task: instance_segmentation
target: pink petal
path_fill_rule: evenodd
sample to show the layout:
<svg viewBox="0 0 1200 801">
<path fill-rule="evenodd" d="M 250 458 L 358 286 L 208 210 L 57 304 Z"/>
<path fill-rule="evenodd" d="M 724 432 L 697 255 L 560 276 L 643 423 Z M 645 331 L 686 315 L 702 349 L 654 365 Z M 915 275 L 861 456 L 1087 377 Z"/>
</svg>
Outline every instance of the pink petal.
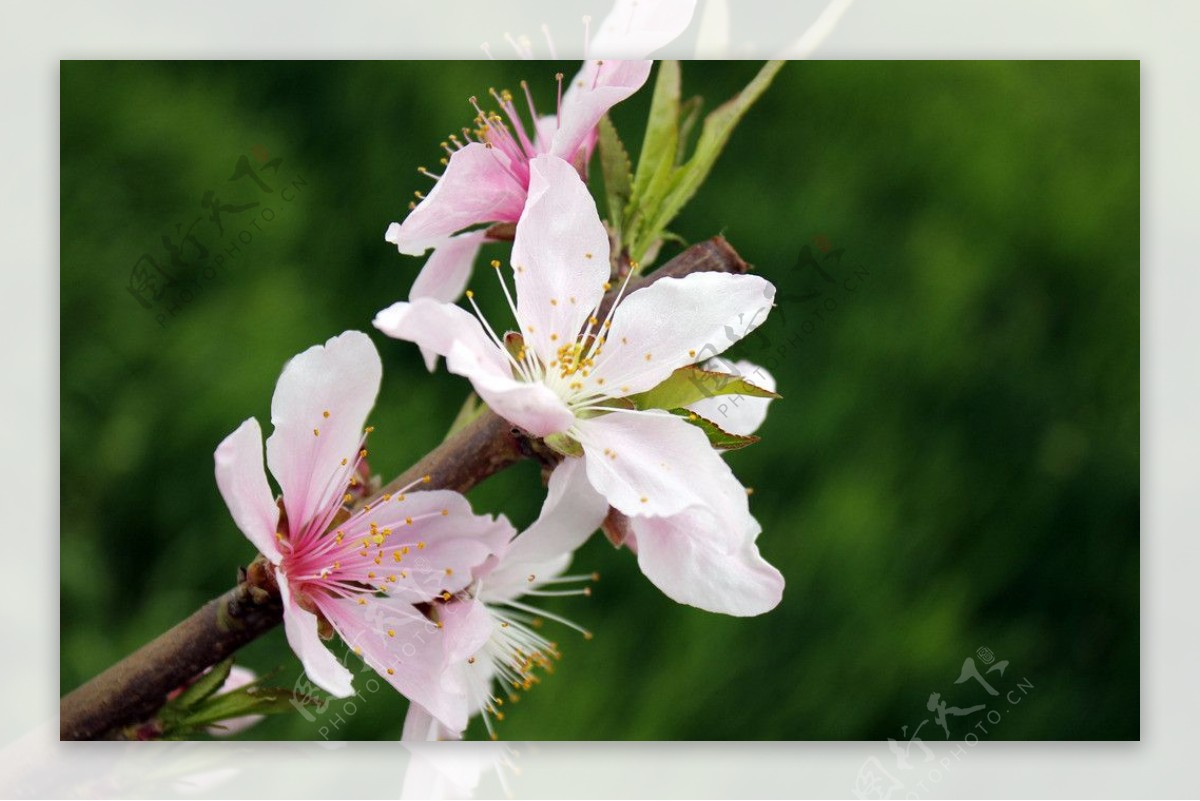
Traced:
<svg viewBox="0 0 1200 801">
<path fill-rule="evenodd" d="M 506 163 L 504 155 L 476 141 L 453 153 L 443 174 L 426 197 L 409 214 L 403 223 L 389 228 L 386 238 L 406 255 L 421 255 L 457 232 L 474 225 L 491 222 L 516 222 L 524 205 L 526 185 Z"/>
<path fill-rule="evenodd" d="M 610 273 L 608 236 L 598 216 L 594 200 L 574 168 L 561 159 L 549 155 L 532 159 L 529 198 L 516 230 L 512 253 L 517 299 L 517 314 L 525 341 L 547 364 L 554 359 L 559 348 L 574 340 L 604 294 L 604 285 Z"/>
<path fill-rule="evenodd" d="M 691 22 L 695 7 L 695 0 L 617 0 L 613 9 L 601 24 L 591 40 L 588 57 L 603 59 L 636 59 L 645 58 L 681 35 Z"/>
<path fill-rule="evenodd" d="M 678 417 L 665 413 L 615 413 L 578 421 L 576 427 L 584 451 L 587 476 L 592 485 L 611 505 L 626 515 L 663 516 L 675 514 L 690 506 L 707 504 L 704 479 L 708 473 L 728 473 L 729 469 L 699 429 Z"/>
<path fill-rule="evenodd" d="M 759 615 L 773 609 L 781 600 L 784 580 L 780 573 L 762 558 L 754 541 L 760 528 L 748 512 L 732 516 L 719 514 L 711 508 L 696 507 L 668 517 L 630 517 L 630 523 L 636 537 L 638 563 L 644 574 L 671 599 L 709 611 L 737 616 Z"/>
<path fill-rule="evenodd" d="M 314 599 L 344 641 L 352 648 L 360 650 L 363 660 L 385 680 L 411 701 L 421 705 L 451 729 L 460 730 L 465 728 L 467 720 L 466 688 L 446 678 L 445 632 L 408 603 L 390 598 L 369 597 L 365 604 L 358 604 L 355 599 L 336 599 L 324 596 Z"/>
<path fill-rule="evenodd" d="M 752 435 L 765 421 L 771 399 L 732 394 L 709 397 L 691 404 L 688 408 L 703 417 L 710 420 L 729 433 L 741 435 Z M 737 376 L 760 388 L 772 391 L 776 388 L 775 379 L 766 369 L 745 360 L 731 363 L 715 357 L 702 365 L 705 370 Z"/>
<path fill-rule="evenodd" d="M 336 697 L 343 698 L 353 694 L 352 675 L 338 660 L 321 639 L 318 633 L 318 621 L 314 614 L 300 607 L 292 596 L 292 591 L 285 574 L 277 570 L 276 575 L 283 603 L 285 632 L 290 646 L 300 660 L 309 679 L 315 684 Z"/>
<path fill-rule="evenodd" d="M 480 230 L 456 235 L 436 245 L 410 290 L 409 300 L 425 297 L 444 302 L 455 302 L 461 297 L 469 279 L 479 250 L 486 238 L 486 231 Z"/>
<path fill-rule="evenodd" d="M 572 163 L 577 153 L 588 144 L 600 120 L 613 106 L 632 95 L 646 82 L 652 65 L 651 61 L 604 61 L 588 60 L 564 94 L 561 106 L 561 124 L 552 141 L 551 154 Z"/>
<path fill-rule="evenodd" d="M 574 416 L 557 395 L 543 384 L 523 382 L 513 378 L 510 363 L 497 344 L 487 336 L 477 318 L 457 306 L 419 299 L 408 303 L 398 303 L 378 313 L 373 324 L 389 336 L 415 343 L 445 357 L 448 371 L 468 378 L 481 398 L 498 414 L 536 436 L 543 436 L 565 430 L 574 422 Z"/>
<path fill-rule="evenodd" d="M 364 423 L 379 391 L 382 368 L 378 353 L 368 337 L 359 331 L 348 331 L 298 355 L 286 365 L 276 387 L 271 409 L 274 432 L 266 442 L 267 462 L 281 488 L 291 533 L 294 540 L 333 506 L 339 505 L 362 441 Z"/>
<path fill-rule="evenodd" d="M 444 592 L 457 593 L 470 583 L 474 571 L 492 555 L 502 551 L 515 532 L 507 518 L 473 514 L 468 500 L 458 492 L 435 490 L 392 495 L 390 500 L 379 500 L 368 509 L 339 525 L 351 552 L 340 557 L 339 578 L 384 587 L 390 596 L 411 603 L 426 603 Z M 375 531 L 389 531 L 379 548 L 368 544 L 365 557 L 358 549 L 358 540 L 370 540 Z M 387 581 L 387 576 L 397 576 L 396 581 Z"/>
<path fill-rule="evenodd" d="M 771 308 L 775 292 L 773 285 L 758 276 L 706 272 L 692 274 L 682 278 L 665 278 L 632 293 L 620 303 L 614 313 L 603 351 L 589 379 L 589 388 L 603 383 L 606 389 L 624 396 L 651 389 L 679 368 L 721 353 L 764 321 Z"/>
<path fill-rule="evenodd" d="M 281 556 L 277 546 L 276 534 L 279 512 L 268 483 L 263 465 L 263 448 L 261 430 L 256 419 L 250 417 L 219 445 L 214 454 L 216 479 L 219 489 L 236 524 L 258 550 L 274 564 L 278 564 Z"/>
</svg>

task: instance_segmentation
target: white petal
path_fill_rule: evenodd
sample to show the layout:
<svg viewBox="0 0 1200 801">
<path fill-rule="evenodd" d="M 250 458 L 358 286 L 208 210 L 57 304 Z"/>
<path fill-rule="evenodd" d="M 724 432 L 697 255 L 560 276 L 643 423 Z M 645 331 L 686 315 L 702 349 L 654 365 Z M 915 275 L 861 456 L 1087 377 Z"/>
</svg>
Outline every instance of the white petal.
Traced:
<svg viewBox="0 0 1200 801">
<path fill-rule="evenodd" d="M 357 456 L 366 418 L 377 397 L 383 370 L 378 353 L 368 337 L 359 331 L 348 331 L 294 357 L 285 367 L 277 384 L 270 411 L 275 431 L 266 442 L 267 462 L 281 488 L 291 533 L 296 536 L 340 499 L 345 487 L 338 476 L 347 475 Z"/>
<path fill-rule="evenodd" d="M 555 577 L 569 565 L 571 555 L 600 525 L 607 513 L 608 503 L 588 482 L 584 461 L 580 458 L 566 458 L 555 469 L 550 477 L 547 496 L 538 519 L 514 540 L 502 557 L 499 565 L 487 577 L 483 585 L 489 602 L 519 597 L 532 586 L 528 578 L 531 574 L 542 580 Z"/>
<path fill-rule="evenodd" d="M 538 437 L 565 430 L 574 421 L 574 416 L 557 395 L 540 383 L 528 383 L 514 379 L 510 363 L 497 344 L 488 337 L 478 319 L 459 307 L 426 299 L 419 299 L 408 303 L 398 303 L 380 312 L 375 318 L 374 325 L 389 336 L 415 343 L 445 357 L 448 371 L 468 378 L 480 396 L 497 413 Z"/>
<path fill-rule="evenodd" d="M 590 483 L 615 508 L 627 515 L 648 515 L 663 516 L 678 513 L 688 506 L 706 504 L 704 474 L 711 472 L 728 472 L 728 468 L 700 429 L 679 418 L 664 412 L 626 413 L 618 412 L 576 422 L 576 428 L 585 452 L 586 473 Z"/>
<path fill-rule="evenodd" d="M 352 675 L 325 645 L 318 633 L 318 621 L 314 614 L 300 607 L 292 596 L 286 575 L 276 570 L 276 576 L 283 603 L 285 632 L 290 646 L 300 660 L 309 679 L 315 684 L 336 697 L 343 698 L 353 694 Z"/>
<path fill-rule="evenodd" d="M 558 349 L 575 340 L 582 326 L 602 298 L 610 270 L 608 237 L 598 215 L 594 200 L 574 168 L 563 160 L 551 155 L 532 159 L 529 197 L 516 230 L 512 253 L 517 299 L 517 312 L 525 342 L 548 363 L 553 360 Z"/>
<path fill-rule="evenodd" d="M 750 397 L 737 394 L 711 396 L 691 404 L 688 408 L 704 418 L 710 420 L 729 433 L 740 435 L 752 435 L 762 424 L 766 418 L 771 398 Z M 720 358 L 713 358 L 704 364 L 703 369 L 739 377 L 760 388 L 775 392 L 776 380 L 766 369 L 746 360 L 732 363 Z"/>
<path fill-rule="evenodd" d="M 263 448 L 261 430 L 256 419 L 250 417 L 218 446 L 214 455 L 216 479 L 219 489 L 236 524 L 258 550 L 275 565 L 281 559 L 275 535 L 278 523 L 279 511 L 268 483 L 263 465 Z"/>
<path fill-rule="evenodd" d="M 676 369 L 717 355 L 764 322 L 772 306 L 775 290 L 772 284 L 757 276 L 704 272 L 680 278 L 664 278 L 632 293 L 621 302 L 614 313 L 603 351 L 589 379 L 588 387 L 599 386 L 602 378 L 605 390 L 623 396 L 648 390 L 667 378 Z"/>
<path fill-rule="evenodd" d="M 613 9 L 600 25 L 590 43 L 589 57 L 604 59 L 631 59 L 644 58 L 677 38 L 690 24 L 696 4 L 694 0 L 617 0 Z"/>
<path fill-rule="evenodd" d="M 671 599 L 708 611 L 738 616 L 760 615 L 772 609 L 781 601 L 784 581 L 780 573 L 762 558 L 754 541 L 760 528 L 749 513 L 724 517 L 711 507 L 696 507 L 668 517 L 630 517 L 630 524 L 636 537 L 638 562 L 644 574 Z"/>
</svg>

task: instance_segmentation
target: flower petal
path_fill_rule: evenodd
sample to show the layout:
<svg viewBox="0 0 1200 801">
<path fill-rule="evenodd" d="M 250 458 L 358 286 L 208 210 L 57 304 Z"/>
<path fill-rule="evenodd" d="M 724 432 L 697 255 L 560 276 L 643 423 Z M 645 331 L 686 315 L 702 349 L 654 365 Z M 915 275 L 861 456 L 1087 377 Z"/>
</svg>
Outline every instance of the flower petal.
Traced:
<svg viewBox="0 0 1200 801">
<path fill-rule="evenodd" d="M 576 426 L 583 449 L 588 480 L 610 505 L 627 515 L 649 515 L 664 516 L 678 513 L 688 506 L 707 504 L 702 477 L 711 471 L 728 472 L 728 468 L 700 430 L 682 419 L 666 413 L 648 412 L 618 412 L 578 421 Z"/>
<path fill-rule="evenodd" d="M 469 279 L 478 253 L 486 237 L 486 230 L 468 231 L 437 243 L 409 292 L 409 300 L 424 297 L 445 302 L 455 302 L 461 297 Z"/>
<path fill-rule="evenodd" d="M 247 729 L 264 719 L 266 715 L 252 714 L 222 720 L 217 724 L 213 724 L 206 727 L 206 732 L 212 736 L 220 737 L 231 736 Z M 239 665 L 232 665 L 228 676 L 220 689 L 221 693 L 232 692 L 254 682 L 258 678 L 255 672 Z"/>
<path fill-rule="evenodd" d="M 536 436 L 544 436 L 566 430 L 575 417 L 557 395 L 543 384 L 523 382 L 513 378 L 510 363 L 498 344 L 488 337 L 478 319 L 459 307 L 426 299 L 419 299 L 408 303 L 398 303 L 378 313 L 374 321 L 377 328 L 392 337 L 413 342 L 447 358 L 448 371 L 468 378 L 482 399 L 497 413 Z"/>
<path fill-rule="evenodd" d="M 543 155 L 530 161 L 531 174 L 528 200 L 516 230 L 512 253 L 517 299 L 517 314 L 525 341 L 547 364 L 554 359 L 559 348 L 575 340 L 583 325 L 600 302 L 610 270 L 608 236 L 599 218 L 594 199 L 574 168 L 561 159 Z"/>
<path fill-rule="evenodd" d="M 449 730 L 430 714 L 428 710 L 419 704 L 410 701 L 409 707 L 404 721 L 401 738 L 401 742 L 419 742 L 461 739 L 461 732 L 453 732 Z M 422 797 L 439 797 L 431 795 L 411 795 L 402 791 L 401 798 Z M 409 772 L 405 772 L 405 787 L 409 784 Z M 409 771 L 416 766 L 410 762 Z"/>
<path fill-rule="evenodd" d="M 599 121 L 613 106 L 632 95 L 646 82 L 652 65 L 651 61 L 611 61 L 589 60 L 583 66 L 564 95 L 561 106 L 561 123 L 553 138 L 550 153 L 572 163 L 581 149 L 585 150 L 585 160 L 590 154 Z"/>
<path fill-rule="evenodd" d="M 319 637 L 317 615 L 302 608 L 293 597 L 286 575 L 277 570 L 276 575 L 283 603 L 285 632 L 290 646 L 300 660 L 309 679 L 315 684 L 336 697 L 343 698 L 353 694 L 352 675 L 339 661 Z"/>
<path fill-rule="evenodd" d="M 738 616 L 760 615 L 772 609 L 781 601 L 784 582 L 782 574 L 762 558 L 754 541 L 760 529 L 754 518 L 747 513 L 729 519 L 706 507 L 696 507 L 668 517 L 630 517 L 630 524 L 636 538 L 638 563 L 644 574 L 671 599 L 708 611 Z"/>
<path fill-rule="evenodd" d="M 340 599 L 324 596 L 315 600 L 322 612 L 349 646 L 359 652 L 366 663 L 406 698 L 424 707 L 444 724 L 457 731 L 465 728 L 467 720 L 466 689 L 459 683 L 445 681 L 446 667 L 445 632 L 408 603 L 391 598 L 369 597 L 363 605 L 352 599 Z"/>
<path fill-rule="evenodd" d="M 617 0 L 613 9 L 603 21 L 592 38 L 588 55 L 593 58 L 610 59 L 637 59 L 644 58 L 677 38 L 690 24 L 696 4 L 694 0 L 658 0 L 652 3 L 641 0 Z"/>
<path fill-rule="evenodd" d="M 473 514 L 468 500 L 459 493 L 447 490 L 433 490 L 392 495 L 389 500 L 380 500 L 339 525 L 338 530 L 344 534 L 346 546 L 339 557 L 338 579 L 383 588 L 392 597 L 416 604 L 428 602 L 445 592 L 455 593 L 465 588 L 472 579 L 473 571 L 492 555 L 502 552 L 515 531 L 506 518 Z"/>
<path fill-rule="evenodd" d="M 521 215 L 527 188 L 511 171 L 500 152 L 476 141 L 454 152 L 443 174 L 426 197 L 409 214 L 403 223 L 389 227 L 386 238 L 406 255 L 421 255 L 453 234 L 473 225 L 490 222 L 515 222 Z"/>
<path fill-rule="evenodd" d="M 603 386 L 607 391 L 625 396 L 651 389 L 679 368 L 719 354 L 764 322 L 772 306 L 776 288 L 758 276 L 703 272 L 680 278 L 662 278 L 623 299 L 615 311 L 602 353 L 588 380 L 590 388 Z"/>
<path fill-rule="evenodd" d="M 256 548 L 274 564 L 278 564 L 281 558 L 276 539 L 279 511 L 268 483 L 263 465 L 263 448 L 261 430 L 257 420 L 251 417 L 245 421 L 219 445 L 214 454 L 216 479 L 219 490 L 236 524 Z"/>
<path fill-rule="evenodd" d="M 293 541 L 298 539 L 334 505 L 338 505 L 346 486 L 338 474 L 344 474 L 347 482 L 362 441 L 364 423 L 379 391 L 382 367 L 378 353 L 368 337 L 359 331 L 348 331 L 294 357 L 283 369 L 270 407 L 274 432 L 266 442 L 267 462 L 281 488 Z"/>
<path fill-rule="evenodd" d="M 726 432 L 738 435 L 752 435 L 762 424 L 766 418 L 771 398 L 748 397 L 738 394 L 709 396 L 686 407 L 697 414 L 715 423 Z M 776 380 L 766 369 L 746 360 L 733 363 L 714 357 L 703 365 L 703 369 L 739 377 L 760 388 L 775 392 Z"/>
<path fill-rule="evenodd" d="M 546 561 L 574 551 L 597 529 L 607 513 L 608 502 L 589 483 L 584 459 L 567 457 L 552 471 L 548 484 L 548 491 L 539 516 L 527 529 L 514 540 L 505 554 L 501 566 L 491 575 L 510 569 L 527 574 L 520 566 Z"/>
</svg>

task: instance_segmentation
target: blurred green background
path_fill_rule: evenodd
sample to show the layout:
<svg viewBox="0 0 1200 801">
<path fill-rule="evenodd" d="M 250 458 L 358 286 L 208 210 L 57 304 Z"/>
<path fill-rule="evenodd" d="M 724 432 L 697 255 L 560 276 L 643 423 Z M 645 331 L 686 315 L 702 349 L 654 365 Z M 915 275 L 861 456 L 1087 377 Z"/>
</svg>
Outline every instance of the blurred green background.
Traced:
<svg viewBox="0 0 1200 801">
<path fill-rule="evenodd" d="M 504 739 L 906 739 L 944 739 L 925 702 L 934 691 L 953 707 L 988 704 L 1003 720 L 976 730 L 986 712 L 947 719 L 952 739 L 1136 739 L 1139 735 L 1139 68 L 1137 63 L 808 63 L 790 63 L 738 129 L 706 185 L 672 228 L 690 242 L 721 233 L 780 290 L 779 307 L 761 331 L 731 353 L 769 366 L 785 399 L 775 404 L 757 445 L 729 456 L 765 529 L 759 546 L 789 582 L 782 605 L 758 619 L 723 618 L 669 602 L 639 574 L 635 559 L 595 536 L 578 555 L 577 566 L 604 574 L 592 597 L 562 599 L 551 607 L 597 632 L 590 643 L 562 629 L 559 669 L 513 708 L 498 730 Z M 405 295 L 422 260 L 399 256 L 382 233 L 430 183 L 413 170 L 438 162 L 438 142 L 470 121 L 468 96 L 529 80 L 541 104 L 552 105 L 554 72 L 573 63 L 63 63 L 61 77 L 61 689 L 73 688 L 228 588 L 255 552 L 231 521 L 213 482 L 212 449 L 248 415 L 267 423 L 274 382 L 288 357 L 349 327 L 370 331 L 386 363 L 371 464 L 390 478 L 439 442 L 469 387 L 460 377 L 425 374 L 415 347 L 376 334 L 373 313 Z M 475 506 L 528 524 L 543 499 L 535 466 L 524 463 L 473 491 Z M 369 695 L 329 738 L 398 738 L 406 703 L 388 689 Z M 747 83 L 758 63 L 685 63 L 685 94 L 701 92 L 710 107 Z M 290 684 L 300 671 L 279 629 L 243 650 L 241 662 Z M 273 717 L 242 737 L 315 739 L 340 707 L 319 717 Z M 649 102 L 650 85 L 612 114 L 635 159 Z M 1009 665 L 986 676 L 1001 697 L 956 678 L 981 646 Z M 236 169 L 243 156 L 270 193 Z M 209 216 L 220 205 L 223 234 Z M 181 282 L 169 287 L 155 264 Z"/>
</svg>

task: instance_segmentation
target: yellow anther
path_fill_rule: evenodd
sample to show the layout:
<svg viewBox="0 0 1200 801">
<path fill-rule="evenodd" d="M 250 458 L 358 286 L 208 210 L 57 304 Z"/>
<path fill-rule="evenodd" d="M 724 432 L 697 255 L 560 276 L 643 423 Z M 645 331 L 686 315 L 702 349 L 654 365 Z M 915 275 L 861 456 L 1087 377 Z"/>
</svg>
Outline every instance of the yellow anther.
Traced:
<svg viewBox="0 0 1200 801">
<path fill-rule="evenodd" d="M 395 630 L 393 629 L 388 629 L 387 632 L 387 636 L 390 637 L 395 637 Z"/>
<path fill-rule="evenodd" d="M 472 299 L 474 297 L 474 293 L 473 291 L 468 289 L 465 294 L 468 299 Z"/>
<path fill-rule="evenodd" d="M 319 436 L 319 429 L 315 428 L 314 427 L 313 432 L 314 436 Z"/>
<path fill-rule="evenodd" d="M 330 417 L 330 411 L 326 410 L 322 413 L 324 418 L 326 418 L 326 419 Z"/>
<path fill-rule="evenodd" d="M 366 599 L 360 596 L 357 600 L 358 605 L 366 605 L 367 603 Z"/>
<path fill-rule="evenodd" d="M 426 547 L 426 543 L 423 541 L 419 542 L 418 542 L 417 546 L 418 550 L 422 550 Z"/>
<path fill-rule="evenodd" d="M 390 667 L 386 669 L 387 674 L 390 675 L 394 675 L 394 669 Z"/>
<path fill-rule="evenodd" d="M 453 574 L 453 569 L 448 567 L 449 568 L 445 568 L 445 572 L 444 570 L 446 576 L 452 576 Z"/>
</svg>

